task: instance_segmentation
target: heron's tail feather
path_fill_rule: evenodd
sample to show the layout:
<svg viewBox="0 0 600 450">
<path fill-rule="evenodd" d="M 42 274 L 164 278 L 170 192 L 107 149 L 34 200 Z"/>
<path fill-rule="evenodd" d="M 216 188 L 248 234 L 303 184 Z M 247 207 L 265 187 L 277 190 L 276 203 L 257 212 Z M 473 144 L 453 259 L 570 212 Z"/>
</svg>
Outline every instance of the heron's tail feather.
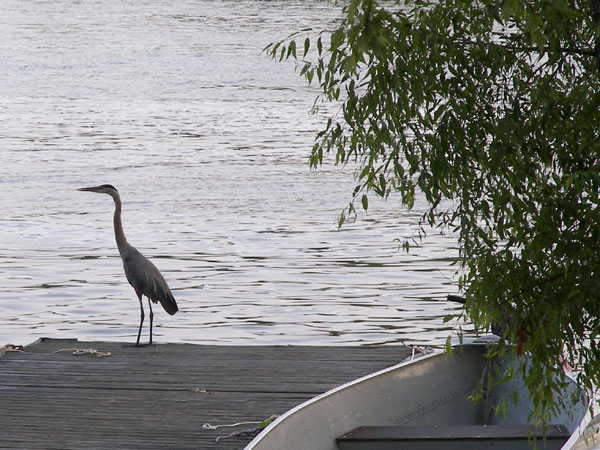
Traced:
<svg viewBox="0 0 600 450">
<path fill-rule="evenodd" d="M 164 309 L 168 314 L 173 315 L 179 310 L 176 302 L 173 296 L 171 295 L 161 297 L 160 302 Z"/>
</svg>

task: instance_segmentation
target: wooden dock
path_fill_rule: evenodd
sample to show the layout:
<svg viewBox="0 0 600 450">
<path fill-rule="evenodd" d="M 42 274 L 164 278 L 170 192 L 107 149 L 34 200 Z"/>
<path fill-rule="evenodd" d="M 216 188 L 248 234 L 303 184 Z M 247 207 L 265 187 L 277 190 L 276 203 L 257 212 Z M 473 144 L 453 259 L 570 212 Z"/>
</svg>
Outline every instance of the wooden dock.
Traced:
<svg viewBox="0 0 600 450">
<path fill-rule="evenodd" d="M 18 352 L 8 352 L 0 357 L 0 448 L 54 448 L 207 449 L 242 449 L 253 437 L 236 436 L 216 441 L 218 437 L 257 426 L 249 424 L 233 428 L 203 429 L 203 424 L 220 425 L 263 420 L 274 414 L 281 414 L 298 404 L 338 385 L 394 364 L 409 356 L 410 351 L 404 346 L 355 347 L 345 346 L 224 346 L 180 344 L 161 344 L 139 348 L 120 343 L 43 339 Z"/>
</svg>

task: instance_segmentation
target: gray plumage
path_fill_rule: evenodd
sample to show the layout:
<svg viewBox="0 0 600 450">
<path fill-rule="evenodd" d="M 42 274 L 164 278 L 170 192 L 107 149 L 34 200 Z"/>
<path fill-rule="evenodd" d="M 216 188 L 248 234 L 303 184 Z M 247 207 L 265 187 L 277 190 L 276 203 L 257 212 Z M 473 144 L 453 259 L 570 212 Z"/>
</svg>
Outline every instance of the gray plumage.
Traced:
<svg viewBox="0 0 600 450">
<path fill-rule="evenodd" d="M 137 293 L 147 297 L 155 303 L 160 302 L 166 312 L 172 315 L 178 311 L 178 307 L 169 287 L 164 278 L 155 265 L 135 248 L 131 245 L 127 244 L 121 255 L 123 260 L 124 270 L 128 281 L 133 286 Z"/>
<path fill-rule="evenodd" d="M 147 296 L 150 312 L 150 336 L 149 343 L 152 344 L 152 337 L 153 315 L 151 301 L 155 303 L 160 302 L 166 312 L 172 315 L 178 311 L 178 307 L 169 287 L 162 275 L 153 263 L 145 257 L 134 247 L 127 242 L 123 230 L 121 220 L 121 202 L 119 194 L 115 187 L 107 184 L 94 187 L 77 189 L 80 191 L 84 191 L 108 194 L 112 197 L 115 203 L 114 222 L 115 237 L 118 249 L 122 259 L 125 273 L 127 279 L 134 289 L 140 303 L 141 316 L 136 345 L 138 347 L 145 315 L 141 296 Z"/>
</svg>

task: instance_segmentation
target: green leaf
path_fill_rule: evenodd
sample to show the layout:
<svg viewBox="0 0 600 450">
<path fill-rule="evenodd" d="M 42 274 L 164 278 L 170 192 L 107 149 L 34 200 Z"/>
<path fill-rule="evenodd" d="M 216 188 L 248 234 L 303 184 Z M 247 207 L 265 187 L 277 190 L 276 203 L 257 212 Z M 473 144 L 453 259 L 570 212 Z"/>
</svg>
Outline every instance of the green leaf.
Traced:
<svg viewBox="0 0 600 450">
<path fill-rule="evenodd" d="M 296 56 L 296 44 L 295 40 L 293 40 L 289 42 L 286 58 L 289 58 L 291 55 L 294 59 L 298 58 Z"/>
<path fill-rule="evenodd" d="M 333 32 L 331 36 L 330 41 L 331 50 L 333 51 L 338 49 L 342 43 L 344 39 L 344 33 L 342 29 L 340 28 Z"/>
<path fill-rule="evenodd" d="M 346 217 L 344 213 L 341 213 L 338 219 L 338 228 L 341 228 L 345 222 L 346 221 Z"/>
<path fill-rule="evenodd" d="M 451 336 L 449 336 L 446 338 L 445 345 L 445 353 L 449 355 L 452 351 L 452 340 Z"/>
<path fill-rule="evenodd" d="M 512 16 L 518 14 L 520 6 L 519 4 L 519 0 L 504 0 L 502 6 L 502 17 L 504 21 L 508 21 Z"/>
<path fill-rule="evenodd" d="M 443 317 L 443 323 L 447 323 L 456 319 L 456 318 L 460 316 L 456 314 L 450 314 Z"/>
</svg>

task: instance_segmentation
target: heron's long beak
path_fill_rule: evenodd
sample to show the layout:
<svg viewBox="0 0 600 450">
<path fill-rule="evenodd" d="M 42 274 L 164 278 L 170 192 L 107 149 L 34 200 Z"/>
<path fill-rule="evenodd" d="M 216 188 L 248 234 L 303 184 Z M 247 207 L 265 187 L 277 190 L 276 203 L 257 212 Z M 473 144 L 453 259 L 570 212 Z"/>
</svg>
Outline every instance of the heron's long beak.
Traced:
<svg viewBox="0 0 600 450">
<path fill-rule="evenodd" d="M 89 187 L 79 188 L 76 190 L 81 191 L 98 192 L 100 187 L 98 186 L 96 187 Z"/>
</svg>

